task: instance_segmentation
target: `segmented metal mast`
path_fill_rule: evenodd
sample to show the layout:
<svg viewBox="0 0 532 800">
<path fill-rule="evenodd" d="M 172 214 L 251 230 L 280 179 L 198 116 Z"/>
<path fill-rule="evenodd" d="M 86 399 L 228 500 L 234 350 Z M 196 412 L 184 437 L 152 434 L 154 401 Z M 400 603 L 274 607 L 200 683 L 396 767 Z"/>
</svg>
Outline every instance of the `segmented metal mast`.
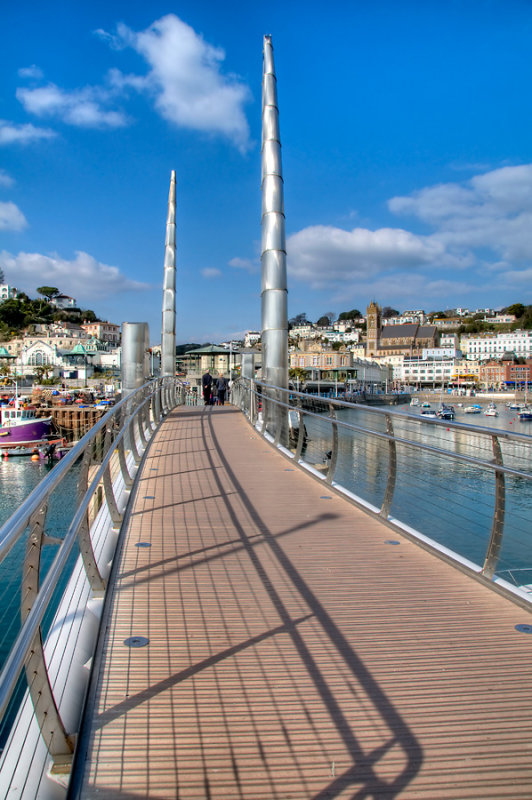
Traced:
<svg viewBox="0 0 532 800">
<path fill-rule="evenodd" d="M 172 170 L 170 184 L 166 233 L 164 267 L 161 344 L 161 376 L 174 376 L 176 359 L 176 337 L 175 333 L 176 325 L 176 172 Z"/>
<path fill-rule="evenodd" d="M 262 125 L 262 146 L 261 155 L 262 177 L 261 187 L 262 195 L 262 240 L 261 247 L 262 281 L 261 293 L 262 309 L 262 365 L 263 379 L 268 383 L 283 388 L 288 388 L 288 344 L 286 254 L 282 167 L 276 80 L 271 35 L 265 35 L 263 46 Z"/>
</svg>

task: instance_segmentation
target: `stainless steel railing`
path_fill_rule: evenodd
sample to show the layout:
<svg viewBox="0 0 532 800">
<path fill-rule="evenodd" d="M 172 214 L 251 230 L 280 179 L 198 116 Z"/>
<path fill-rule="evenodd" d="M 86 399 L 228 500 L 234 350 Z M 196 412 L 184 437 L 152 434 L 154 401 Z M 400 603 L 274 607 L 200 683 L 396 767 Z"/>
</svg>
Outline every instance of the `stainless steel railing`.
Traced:
<svg viewBox="0 0 532 800">
<path fill-rule="evenodd" d="M 233 400 L 247 415 L 253 425 L 298 464 L 330 487 L 340 491 L 391 526 L 404 532 L 475 572 L 482 579 L 502 585 L 521 587 L 517 593 L 526 603 L 532 595 L 532 437 L 524 434 L 446 420 L 428 419 L 386 407 L 367 406 L 314 396 L 241 379 L 233 385 Z"/>
<path fill-rule="evenodd" d="M 57 603 L 58 585 L 66 583 L 65 567 L 73 568 L 72 555 L 76 543 L 87 586 L 87 603 L 100 601 L 106 590 L 112 557 L 136 472 L 148 443 L 164 415 L 175 406 L 185 402 L 185 388 L 177 379 L 165 377 L 150 382 L 124 398 L 106 413 L 66 456 L 48 474 L 0 529 L 0 563 L 4 568 L 4 576 L 11 575 L 20 594 L 21 625 L 0 673 L 0 717 L 4 717 L 24 671 L 27 686 L 40 732 L 56 769 L 66 769 L 72 757 L 76 735 L 71 724 L 64 723 L 49 671 L 43 624 L 53 614 L 52 603 Z M 47 523 L 48 508 L 56 492 L 68 483 L 72 493 L 72 473 L 77 470 L 77 496 L 71 496 L 71 515 L 63 530 L 48 531 L 56 522 Z M 52 560 L 44 557 L 45 549 L 51 546 L 57 550 Z M 95 546 L 95 530 L 99 541 Z"/>
</svg>

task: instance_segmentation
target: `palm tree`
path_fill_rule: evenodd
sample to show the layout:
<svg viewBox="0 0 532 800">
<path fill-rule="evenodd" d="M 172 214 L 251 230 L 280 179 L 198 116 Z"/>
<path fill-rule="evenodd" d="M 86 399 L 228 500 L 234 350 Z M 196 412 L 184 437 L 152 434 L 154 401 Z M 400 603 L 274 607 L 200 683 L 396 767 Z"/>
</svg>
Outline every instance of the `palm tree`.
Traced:
<svg viewBox="0 0 532 800">
<path fill-rule="evenodd" d="M 305 382 L 308 377 L 309 370 L 299 367 L 289 369 L 289 377 L 296 382 L 298 391 L 300 384 Z"/>
<path fill-rule="evenodd" d="M 3 363 L 0 367 L 0 375 L 2 378 L 2 383 L 6 384 L 11 381 L 12 375 L 11 368 L 11 364 L 7 363 Z"/>
</svg>

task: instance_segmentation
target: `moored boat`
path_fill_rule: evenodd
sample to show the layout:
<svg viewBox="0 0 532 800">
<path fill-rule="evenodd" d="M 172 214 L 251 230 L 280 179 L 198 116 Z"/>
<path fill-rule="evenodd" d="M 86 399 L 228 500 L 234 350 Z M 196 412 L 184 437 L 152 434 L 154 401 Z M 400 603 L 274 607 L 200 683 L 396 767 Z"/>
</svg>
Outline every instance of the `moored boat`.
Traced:
<svg viewBox="0 0 532 800">
<path fill-rule="evenodd" d="M 493 402 L 488 405 L 489 406 L 485 409 L 484 414 L 487 416 L 498 416 L 498 412 L 496 407 L 494 403 Z"/>
<path fill-rule="evenodd" d="M 38 445 L 47 440 L 50 434 L 52 417 L 38 418 L 34 409 L 22 406 L 16 397 L 14 404 L 0 407 L 0 448 L 9 448 Z"/>
<path fill-rule="evenodd" d="M 455 416 L 455 411 L 453 406 L 448 406 L 443 404 L 437 412 L 437 416 L 441 419 L 448 420 L 453 420 Z"/>
</svg>

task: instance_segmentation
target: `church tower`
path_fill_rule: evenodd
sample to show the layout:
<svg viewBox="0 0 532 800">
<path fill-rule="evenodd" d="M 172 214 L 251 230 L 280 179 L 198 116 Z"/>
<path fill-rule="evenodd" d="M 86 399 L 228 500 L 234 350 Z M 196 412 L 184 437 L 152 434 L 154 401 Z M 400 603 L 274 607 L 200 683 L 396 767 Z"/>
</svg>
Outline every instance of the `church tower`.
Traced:
<svg viewBox="0 0 532 800">
<path fill-rule="evenodd" d="M 373 357 L 377 355 L 380 347 L 381 315 L 381 308 L 373 300 L 367 308 L 367 334 L 366 355 L 369 357 Z"/>
</svg>

